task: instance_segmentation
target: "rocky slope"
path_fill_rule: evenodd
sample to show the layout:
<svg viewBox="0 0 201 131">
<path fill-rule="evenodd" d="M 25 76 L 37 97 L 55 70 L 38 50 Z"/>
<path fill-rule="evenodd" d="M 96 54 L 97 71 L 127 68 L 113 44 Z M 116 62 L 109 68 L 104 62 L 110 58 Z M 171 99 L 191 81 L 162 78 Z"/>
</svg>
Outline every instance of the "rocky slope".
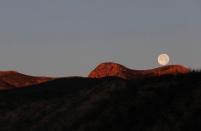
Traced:
<svg viewBox="0 0 201 131">
<path fill-rule="evenodd" d="M 190 69 L 187 68 L 183 66 L 179 65 L 172 65 L 160 67 L 155 69 L 145 70 L 136 70 L 130 69 L 122 65 L 115 63 L 111 63 L 112 62 L 108 63 L 103 63 L 97 66 L 89 75 L 90 78 L 100 78 L 109 76 L 113 76 L 120 77 L 126 79 L 133 79 L 145 77 L 155 76 L 159 76 L 171 74 L 184 74 L 190 72 Z"/>
<path fill-rule="evenodd" d="M 15 88 L 26 87 L 24 86 L 29 86 L 42 83 L 45 82 L 46 82 L 53 79 L 54 78 L 46 77 L 35 77 L 26 75 L 13 71 L 0 71 L 0 90 Z"/>
</svg>

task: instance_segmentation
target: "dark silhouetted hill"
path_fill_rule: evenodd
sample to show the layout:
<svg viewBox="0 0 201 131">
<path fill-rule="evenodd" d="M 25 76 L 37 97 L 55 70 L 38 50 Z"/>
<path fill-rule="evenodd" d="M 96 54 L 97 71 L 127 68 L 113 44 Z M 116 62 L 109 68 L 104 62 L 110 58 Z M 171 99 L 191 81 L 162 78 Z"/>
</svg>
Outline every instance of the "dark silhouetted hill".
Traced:
<svg viewBox="0 0 201 131">
<path fill-rule="evenodd" d="M 0 92 L 0 131 L 197 131 L 201 130 L 201 72 L 190 72 L 192 73 L 173 75 L 168 75 L 157 77 L 148 77 L 141 79 L 127 80 L 115 77 L 108 77 L 96 79 L 75 77 L 58 79 L 30 87 L 3 91 Z"/>
<path fill-rule="evenodd" d="M 133 79 L 145 77 L 155 76 L 159 76 L 171 74 L 184 74 L 190 72 L 190 69 L 187 68 L 183 66 L 179 65 L 172 65 L 160 67 L 155 69 L 145 70 L 136 70 L 130 69 L 122 65 L 115 63 L 110 62 L 108 63 L 103 63 L 97 66 L 89 75 L 89 77 L 94 78 L 99 78 L 111 76 L 120 77 L 126 79 Z"/>
<path fill-rule="evenodd" d="M 29 86 L 42 83 L 45 82 L 46 82 L 53 79 L 54 78 L 46 77 L 35 77 L 26 75 L 13 71 L 0 71 L 0 90 L 10 89 L 14 88 L 18 88 L 22 87 Z"/>
</svg>

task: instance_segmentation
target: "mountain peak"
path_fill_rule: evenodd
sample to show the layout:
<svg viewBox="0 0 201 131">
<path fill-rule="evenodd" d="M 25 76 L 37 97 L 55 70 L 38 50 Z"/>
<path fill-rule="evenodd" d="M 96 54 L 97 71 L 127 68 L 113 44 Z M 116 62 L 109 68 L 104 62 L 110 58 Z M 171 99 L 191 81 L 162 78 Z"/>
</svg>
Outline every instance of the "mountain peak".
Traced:
<svg viewBox="0 0 201 131">
<path fill-rule="evenodd" d="M 89 75 L 89 77 L 94 78 L 99 78 L 111 76 L 124 78 L 125 79 L 133 79 L 141 77 L 152 76 L 158 76 L 172 74 L 184 74 L 190 72 L 190 69 L 187 68 L 181 65 L 171 65 L 160 67 L 154 69 L 144 70 L 136 70 L 130 69 L 120 64 L 111 62 L 105 62 L 107 63 L 102 63 L 97 66 Z"/>
</svg>

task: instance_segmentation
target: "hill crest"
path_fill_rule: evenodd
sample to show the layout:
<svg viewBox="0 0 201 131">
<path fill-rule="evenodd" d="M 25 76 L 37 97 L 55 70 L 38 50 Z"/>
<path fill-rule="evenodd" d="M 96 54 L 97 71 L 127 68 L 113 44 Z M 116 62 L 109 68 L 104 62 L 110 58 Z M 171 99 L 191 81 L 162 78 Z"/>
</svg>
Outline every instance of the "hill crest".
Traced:
<svg viewBox="0 0 201 131">
<path fill-rule="evenodd" d="M 29 86 L 42 83 L 45 82 L 46 82 L 53 79 L 54 78 L 46 77 L 39 77 L 26 75 L 15 71 L 0 71 L 0 90 L 15 88 L 19 88 L 27 86 Z"/>
<path fill-rule="evenodd" d="M 154 69 L 142 70 L 138 70 L 130 69 L 120 64 L 111 62 L 105 62 L 107 63 L 103 63 L 97 66 L 89 75 L 90 78 L 99 78 L 111 76 L 124 78 L 125 79 L 134 79 L 143 77 L 154 76 L 170 75 L 171 74 L 175 75 L 176 74 L 184 74 L 190 72 L 190 69 L 181 65 L 171 65 L 160 67 Z"/>
</svg>

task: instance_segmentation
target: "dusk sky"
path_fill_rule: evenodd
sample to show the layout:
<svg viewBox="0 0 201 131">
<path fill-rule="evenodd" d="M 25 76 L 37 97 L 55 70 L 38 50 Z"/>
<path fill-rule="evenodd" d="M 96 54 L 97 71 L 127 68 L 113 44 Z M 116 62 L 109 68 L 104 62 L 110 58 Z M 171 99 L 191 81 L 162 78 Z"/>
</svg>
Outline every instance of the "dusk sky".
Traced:
<svg viewBox="0 0 201 131">
<path fill-rule="evenodd" d="M 133 69 L 148 69 L 158 67 L 157 60 L 157 56 L 161 53 L 167 53 L 170 57 L 170 64 L 181 64 L 194 69 L 201 69 L 201 0 L 0 0 L 0 70 L 15 70 L 26 74 L 35 75 L 60 76 L 70 76 L 74 75 L 85 76 L 100 63 L 110 61 L 119 63 Z"/>
</svg>

